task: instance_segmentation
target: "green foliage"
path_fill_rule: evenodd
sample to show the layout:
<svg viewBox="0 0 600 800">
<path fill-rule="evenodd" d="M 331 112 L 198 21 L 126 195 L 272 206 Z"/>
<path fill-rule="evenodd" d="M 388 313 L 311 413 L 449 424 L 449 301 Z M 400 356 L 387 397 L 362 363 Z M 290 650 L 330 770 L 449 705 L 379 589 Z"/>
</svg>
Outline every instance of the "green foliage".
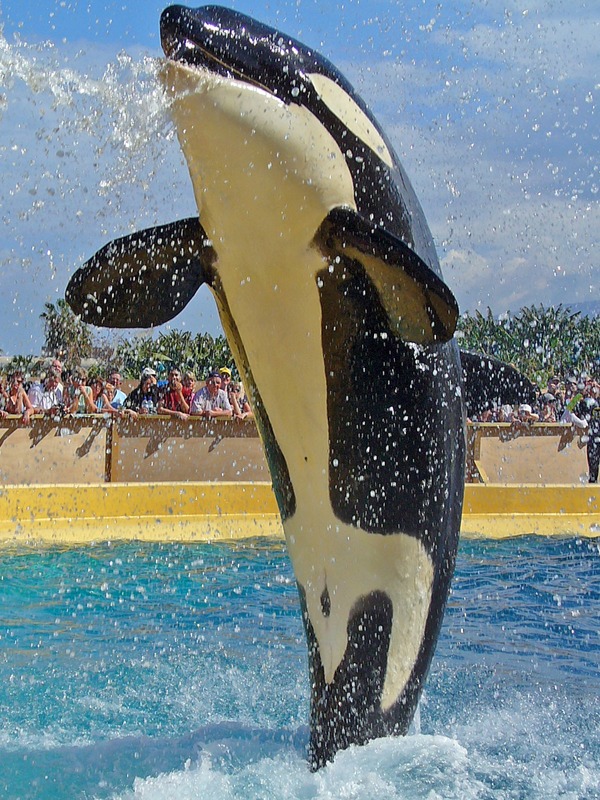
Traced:
<svg viewBox="0 0 600 800">
<path fill-rule="evenodd" d="M 600 370 L 600 317 L 588 317 L 561 305 L 547 308 L 541 305 L 522 308 L 516 315 L 506 314 L 495 319 L 489 307 L 485 316 L 476 310 L 474 317 L 467 313 L 460 318 L 457 328 L 457 338 L 461 348 L 490 355 L 512 364 L 535 382 L 542 385 L 553 375 L 565 376 L 569 374 L 597 374 Z"/>
<path fill-rule="evenodd" d="M 588 317 L 561 305 L 554 307 L 539 306 L 524 307 L 516 314 L 508 313 L 495 318 L 489 307 L 485 313 L 465 314 L 459 320 L 456 336 L 460 346 L 464 349 L 491 355 L 515 366 L 533 381 L 543 386 L 550 376 L 587 373 L 596 375 L 600 374 L 600 316 Z M 235 370 L 232 354 L 224 336 L 213 337 L 205 333 L 193 334 L 188 331 L 172 330 L 157 336 L 143 335 L 127 339 L 102 339 L 91 333 L 91 328 L 74 315 L 64 300 L 58 300 L 56 304 L 47 303 L 41 317 L 44 321 L 46 338 L 44 353 L 48 355 L 60 354 L 68 366 L 74 366 L 93 354 L 98 360 L 97 372 L 106 375 L 111 368 L 118 368 L 126 378 L 138 378 L 144 367 L 151 366 L 163 377 L 173 365 L 193 373 L 201 380 L 211 369 L 227 366 Z M 27 374 L 33 374 L 39 367 L 39 360 L 33 357 L 15 356 L 8 369 L 20 369 Z"/>
<path fill-rule="evenodd" d="M 90 329 L 72 310 L 64 299 L 60 299 L 54 304 L 45 302 L 44 311 L 39 317 L 44 321 L 45 344 L 42 353 L 47 356 L 59 356 L 67 365 L 72 366 L 80 364 L 82 359 L 90 357 L 92 349 L 92 335 Z"/>
<path fill-rule="evenodd" d="M 173 365 L 184 371 L 192 371 L 199 380 L 212 369 L 227 366 L 233 369 L 233 358 L 225 336 L 213 337 L 207 333 L 194 335 L 187 331 L 172 330 L 166 333 L 160 333 L 156 339 L 148 335 L 128 341 L 123 341 L 118 345 L 112 366 L 119 368 L 125 378 L 138 378 L 144 367 L 151 366 L 161 375 L 165 375 Z"/>
<path fill-rule="evenodd" d="M 10 375 L 15 372 L 20 371 L 25 377 L 39 375 L 43 364 L 43 360 L 34 356 L 28 356 L 18 355 L 13 357 L 3 371 L 6 375 Z"/>
</svg>

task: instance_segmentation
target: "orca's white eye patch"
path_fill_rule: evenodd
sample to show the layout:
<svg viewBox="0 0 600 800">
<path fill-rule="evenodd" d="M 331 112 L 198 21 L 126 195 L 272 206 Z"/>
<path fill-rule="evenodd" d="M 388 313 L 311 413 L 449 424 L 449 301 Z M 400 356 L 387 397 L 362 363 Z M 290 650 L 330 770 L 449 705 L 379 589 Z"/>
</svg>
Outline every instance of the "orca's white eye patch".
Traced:
<svg viewBox="0 0 600 800">
<path fill-rule="evenodd" d="M 369 118 L 350 96 L 339 85 L 329 78 L 319 73 L 312 73 L 308 76 L 317 92 L 322 100 L 336 117 L 380 158 L 388 167 L 393 168 L 393 162 L 391 154 L 385 142 Z"/>
</svg>

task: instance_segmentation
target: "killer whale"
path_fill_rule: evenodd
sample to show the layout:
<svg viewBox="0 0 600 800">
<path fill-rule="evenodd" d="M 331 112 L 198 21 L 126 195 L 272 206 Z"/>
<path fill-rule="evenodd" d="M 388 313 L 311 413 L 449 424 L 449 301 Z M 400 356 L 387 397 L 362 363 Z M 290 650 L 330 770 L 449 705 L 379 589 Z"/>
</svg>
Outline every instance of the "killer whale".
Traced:
<svg viewBox="0 0 600 800">
<path fill-rule="evenodd" d="M 384 132 L 352 87 L 331 63 L 303 44 L 238 12 L 211 5 L 195 10 L 173 5 L 161 16 L 161 39 L 167 59 L 162 74 L 179 140 L 189 168 L 200 216 L 126 236 L 105 246 L 72 276 L 65 295 L 71 306 L 87 323 L 131 328 L 164 322 L 182 309 L 203 282 L 211 287 L 239 369 L 250 394 L 267 457 L 298 586 L 308 647 L 311 694 L 309 759 L 313 769 L 324 765 L 341 747 L 408 731 L 435 647 L 453 571 L 460 522 L 464 474 L 464 415 L 460 358 L 452 338 L 459 308 L 442 278 L 431 234 L 414 191 Z"/>
</svg>

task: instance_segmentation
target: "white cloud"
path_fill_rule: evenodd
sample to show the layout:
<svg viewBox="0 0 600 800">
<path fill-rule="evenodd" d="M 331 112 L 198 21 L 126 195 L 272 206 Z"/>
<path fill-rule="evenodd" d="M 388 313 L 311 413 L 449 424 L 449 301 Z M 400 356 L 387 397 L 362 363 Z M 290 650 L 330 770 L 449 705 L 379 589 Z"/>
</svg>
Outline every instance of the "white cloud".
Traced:
<svg viewBox="0 0 600 800">
<path fill-rule="evenodd" d="M 408 36 L 389 57 L 367 63 L 339 64 L 373 108 L 404 163 L 429 220 L 447 279 L 463 308 L 491 305 L 495 312 L 534 303 L 567 303 L 598 299 L 598 231 L 600 227 L 597 108 L 599 64 L 598 41 L 600 10 L 575 8 L 570 2 L 531 1 L 526 8 L 515 0 L 490 0 L 453 16 L 453 6 L 440 6 L 412 31 L 416 21 L 400 17 L 400 4 L 378 4 L 394 37 Z M 38 317 L 45 301 L 61 297 L 70 274 L 103 243 L 121 234 L 195 213 L 189 177 L 153 77 L 153 62 L 137 50 L 120 54 L 95 44 L 78 53 L 72 46 L 34 46 L 6 42 L 0 37 L 0 152 L 3 164 L 0 191 L 0 292 L 4 298 L 2 349 L 12 351 L 38 350 L 42 340 Z M 213 301 L 204 292 L 174 324 L 218 330 Z"/>
<path fill-rule="evenodd" d="M 352 77 L 377 114 L 403 162 L 425 210 L 448 281 L 463 308 L 491 305 L 495 311 L 535 303 L 574 303 L 599 297 L 597 232 L 600 219 L 598 163 L 597 81 L 599 56 L 596 41 L 600 14 L 583 19 L 565 4 L 553 4 L 549 13 L 545 3 L 524 14 L 513 4 L 486 4 L 491 22 L 461 29 L 432 27 L 431 42 L 437 46 L 434 59 L 402 63 L 385 61 L 371 65 L 367 74 L 353 72 Z"/>
</svg>

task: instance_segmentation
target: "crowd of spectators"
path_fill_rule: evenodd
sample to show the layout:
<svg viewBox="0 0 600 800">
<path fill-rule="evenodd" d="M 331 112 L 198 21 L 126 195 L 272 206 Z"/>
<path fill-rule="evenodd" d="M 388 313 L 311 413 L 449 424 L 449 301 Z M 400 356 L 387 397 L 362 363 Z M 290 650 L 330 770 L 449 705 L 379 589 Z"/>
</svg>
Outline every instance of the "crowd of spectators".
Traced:
<svg viewBox="0 0 600 800">
<path fill-rule="evenodd" d="M 55 418 L 77 414 L 98 414 L 135 417 L 139 415 L 156 414 L 185 419 L 191 416 L 243 419 L 253 416 L 241 383 L 232 380 L 232 372 L 227 366 L 210 372 L 203 386 L 196 390 L 197 379 L 193 373 L 171 368 L 166 381 L 159 381 L 156 371 L 149 366 L 142 371 L 138 385 L 128 395 L 122 390 L 123 380 L 118 371 L 111 371 L 106 379 L 98 375 L 89 376 L 83 368 L 63 371 L 61 361 L 54 359 L 41 380 L 35 380 L 26 385 L 23 373 L 19 370 L 9 375 L 6 387 L 0 383 L 0 417 L 19 416 L 24 425 L 29 425 L 32 415 L 45 415 Z"/>
<path fill-rule="evenodd" d="M 241 383 L 232 379 L 232 372 L 227 366 L 211 371 L 200 388 L 196 389 L 195 374 L 171 368 L 166 381 L 159 381 L 156 371 L 149 366 L 142 371 L 138 385 L 128 395 L 121 389 L 123 381 L 118 371 L 111 371 L 106 380 L 99 375 L 89 376 L 82 367 L 65 372 L 60 361 L 55 358 L 42 379 L 26 386 L 23 372 L 16 371 L 9 375 L 6 386 L 0 383 L 0 417 L 18 416 L 24 425 L 28 425 L 33 415 L 40 414 L 58 417 L 68 414 L 99 414 L 136 417 L 140 415 L 155 414 L 185 419 L 192 417 L 245 419 L 252 416 L 252 411 Z M 579 435 L 581 444 L 587 446 L 590 482 L 597 482 L 600 459 L 600 380 L 589 376 L 569 376 L 564 380 L 553 376 L 544 388 L 538 392 L 536 402 L 504 405 L 483 409 L 472 416 L 470 421 L 484 423 L 508 423 L 518 430 L 536 423 L 562 423 L 570 425 Z"/>
<path fill-rule="evenodd" d="M 581 446 L 586 446 L 589 471 L 589 482 L 597 483 L 600 460 L 600 382 L 596 377 L 584 376 L 569 376 L 565 379 L 555 376 L 550 379 L 545 387 L 538 392 L 536 402 L 513 405 L 501 405 L 491 408 L 484 409 L 472 416 L 471 422 L 496 423 L 509 423 L 517 429 L 530 426 L 535 423 L 561 423 L 572 426 L 573 431 L 579 434 Z"/>
</svg>

